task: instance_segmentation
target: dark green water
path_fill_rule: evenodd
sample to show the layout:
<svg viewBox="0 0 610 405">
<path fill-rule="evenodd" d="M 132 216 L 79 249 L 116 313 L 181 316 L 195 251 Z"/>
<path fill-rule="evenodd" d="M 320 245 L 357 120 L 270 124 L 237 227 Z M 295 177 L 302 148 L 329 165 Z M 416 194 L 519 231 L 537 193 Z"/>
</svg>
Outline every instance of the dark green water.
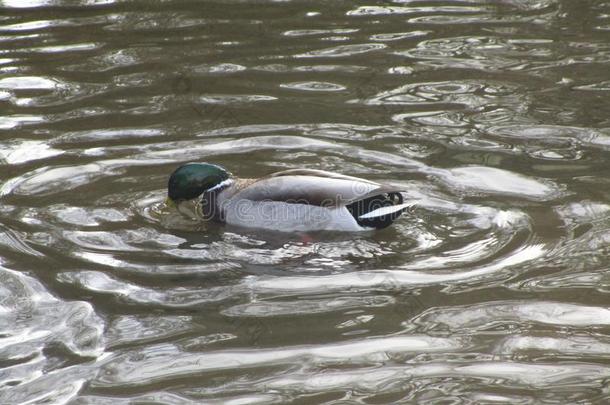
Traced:
<svg viewBox="0 0 610 405">
<path fill-rule="evenodd" d="M 355 2 L 351 1 L 111 1 L 0 0 L 0 404 L 369 404 L 392 403 L 459 404 L 609 403 L 610 393 L 610 2 L 557 0 Z M 173 214 L 163 205 L 167 177 L 176 166 L 189 160 L 221 163 L 238 176 L 253 177 L 288 168 L 317 168 L 405 186 L 416 207 L 392 227 L 376 233 L 299 235 L 200 224 Z"/>
</svg>

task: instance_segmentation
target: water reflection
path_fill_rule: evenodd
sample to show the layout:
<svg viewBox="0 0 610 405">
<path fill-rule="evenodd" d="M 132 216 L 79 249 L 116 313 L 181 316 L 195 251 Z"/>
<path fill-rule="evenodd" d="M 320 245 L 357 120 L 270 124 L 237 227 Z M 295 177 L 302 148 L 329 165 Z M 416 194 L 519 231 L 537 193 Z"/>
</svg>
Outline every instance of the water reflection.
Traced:
<svg viewBox="0 0 610 405">
<path fill-rule="evenodd" d="M 582 5 L 565 0 L 521 0 L 374 4 L 325 2 L 235 2 L 191 4 L 168 1 L 142 7 L 128 1 L 0 1 L 0 105 L 4 113 L 0 122 L 0 291 L 0 403 L 331 403 L 606 403 L 608 367 L 610 215 L 608 83 L 607 3 Z M 240 177 L 259 177 L 279 170 L 298 167 L 329 170 L 402 186 L 413 209 L 383 232 L 283 234 L 201 222 L 182 216 L 163 203 L 168 173 L 181 163 L 200 160 L 222 164 Z"/>
</svg>

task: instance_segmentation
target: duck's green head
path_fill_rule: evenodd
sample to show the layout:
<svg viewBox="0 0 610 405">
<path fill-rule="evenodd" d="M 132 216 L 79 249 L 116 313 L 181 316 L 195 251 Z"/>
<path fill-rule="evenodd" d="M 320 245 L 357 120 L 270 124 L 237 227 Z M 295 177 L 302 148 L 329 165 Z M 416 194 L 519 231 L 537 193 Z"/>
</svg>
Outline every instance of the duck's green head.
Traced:
<svg viewBox="0 0 610 405">
<path fill-rule="evenodd" d="M 206 192 L 215 190 L 229 184 L 230 180 L 230 173 L 220 166 L 206 163 L 188 163 L 181 166 L 173 172 L 169 179 L 168 186 L 168 199 L 174 202 L 193 199 L 201 195 Z"/>
</svg>

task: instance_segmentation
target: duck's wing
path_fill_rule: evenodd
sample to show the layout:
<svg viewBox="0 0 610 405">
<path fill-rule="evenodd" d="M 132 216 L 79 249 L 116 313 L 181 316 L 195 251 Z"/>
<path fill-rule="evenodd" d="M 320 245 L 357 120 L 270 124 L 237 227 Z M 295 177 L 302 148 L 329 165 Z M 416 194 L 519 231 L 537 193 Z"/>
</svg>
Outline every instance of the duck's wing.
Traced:
<svg viewBox="0 0 610 405">
<path fill-rule="evenodd" d="M 402 188 L 349 176 L 317 170 L 294 169 L 276 173 L 260 179 L 244 187 L 230 198 L 237 200 L 241 199 L 253 201 L 269 201 L 311 205 L 332 208 L 343 208 L 347 210 L 360 226 L 367 228 L 382 228 L 391 224 L 410 204 L 403 203 Z"/>
<path fill-rule="evenodd" d="M 303 176 L 311 176 L 323 178 L 328 178 L 349 180 L 373 184 L 378 185 L 379 183 L 356 177 L 350 176 L 345 175 L 337 173 L 314 169 L 291 169 L 282 171 L 271 174 L 265 177 L 260 180 L 272 177 L 292 176 L 296 175 Z"/>
<path fill-rule="evenodd" d="M 299 203 L 330 207 L 347 205 L 359 200 L 381 194 L 398 193 L 404 190 L 400 188 L 363 179 L 317 170 L 294 169 L 276 173 L 260 179 L 243 187 L 240 191 L 233 195 L 232 198 L 256 201 L 277 201 L 293 203 Z"/>
</svg>

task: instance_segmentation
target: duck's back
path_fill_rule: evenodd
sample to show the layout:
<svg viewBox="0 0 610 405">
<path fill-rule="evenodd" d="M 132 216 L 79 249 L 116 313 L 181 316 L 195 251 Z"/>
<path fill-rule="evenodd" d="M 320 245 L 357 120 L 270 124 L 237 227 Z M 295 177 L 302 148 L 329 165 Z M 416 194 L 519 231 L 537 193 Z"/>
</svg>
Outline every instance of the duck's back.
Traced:
<svg viewBox="0 0 610 405">
<path fill-rule="evenodd" d="M 238 180 L 232 189 L 220 194 L 219 201 L 224 219 L 227 223 L 252 227 L 291 231 L 329 230 L 354 231 L 373 228 L 382 228 L 388 226 L 406 207 L 402 206 L 391 209 L 395 203 L 394 196 L 398 196 L 402 204 L 399 188 L 362 179 L 318 170 L 295 169 L 276 173 L 258 180 Z M 389 212 L 382 217 L 375 215 L 374 210 L 384 207 Z"/>
<path fill-rule="evenodd" d="M 293 203 L 301 203 L 328 207 L 346 205 L 375 191 L 386 192 L 388 187 L 371 181 L 318 170 L 307 170 L 297 169 L 275 173 L 242 187 L 240 191 L 234 194 L 231 198 L 245 199 L 256 201 L 281 201 Z"/>
</svg>

